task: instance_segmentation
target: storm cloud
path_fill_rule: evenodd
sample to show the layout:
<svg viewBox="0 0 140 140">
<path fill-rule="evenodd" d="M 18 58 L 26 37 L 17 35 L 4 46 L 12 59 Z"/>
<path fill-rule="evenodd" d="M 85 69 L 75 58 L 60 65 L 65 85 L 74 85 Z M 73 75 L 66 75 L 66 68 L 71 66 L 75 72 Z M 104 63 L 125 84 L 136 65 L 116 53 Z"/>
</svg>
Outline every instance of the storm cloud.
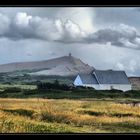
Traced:
<svg viewBox="0 0 140 140">
<path fill-rule="evenodd" d="M 134 49 L 140 49 L 140 37 L 138 32 L 136 28 L 125 24 L 120 24 L 117 26 L 111 26 L 106 28 L 100 29 L 98 31 L 91 33 L 83 31 L 81 27 L 76 23 L 69 19 L 68 18 L 65 22 L 60 19 L 52 19 L 45 17 L 45 18 L 37 16 L 28 15 L 27 13 L 23 13 L 21 12 L 16 14 L 14 18 L 12 19 L 5 15 L 1 14 L 0 15 L 1 20 L 0 23 L 0 36 L 2 37 L 6 37 L 10 39 L 16 40 L 23 39 L 29 39 L 31 38 L 36 39 L 40 39 L 48 41 L 52 41 L 64 43 L 86 43 L 90 44 L 95 43 L 104 44 L 109 43 L 114 46 L 120 47 L 124 47 Z"/>
<path fill-rule="evenodd" d="M 17 13 L 17 14 L 14 19 L 8 19 L 8 17 L 0 15 L 3 17 L 1 23 L 2 21 L 3 26 L 6 25 L 5 26 L 2 31 L 0 31 L 1 38 L 2 37 L 7 37 L 11 39 L 28 39 L 30 38 L 41 39 L 49 41 L 53 41 L 70 42 L 76 42 L 81 41 L 85 34 L 80 28 L 77 24 L 70 20 L 66 20 L 64 23 L 60 20 L 62 19 L 54 19 L 42 18 L 38 16 L 36 16 L 34 17 L 25 13 Z M 5 24 L 6 21 L 10 21 L 9 22 Z"/>
<path fill-rule="evenodd" d="M 136 29 L 136 28 L 123 24 L 121 24 L 117 27 L 112 27 L 104 29 L 102 29 L 88 36 L 87 41 L 91 43 L 95 43 L 94 42 L 103 44 L 106 43 L 110 43 L 112 45 L 120 47 L 125 47 L 135 49 L 140 49 L 140 37 Z"/>
</svg>

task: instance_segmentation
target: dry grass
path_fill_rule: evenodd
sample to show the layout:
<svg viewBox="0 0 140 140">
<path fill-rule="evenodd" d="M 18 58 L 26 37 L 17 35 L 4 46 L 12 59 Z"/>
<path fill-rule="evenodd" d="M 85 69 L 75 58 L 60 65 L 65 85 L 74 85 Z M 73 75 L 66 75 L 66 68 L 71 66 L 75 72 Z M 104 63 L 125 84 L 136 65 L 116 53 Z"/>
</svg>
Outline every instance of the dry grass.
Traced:
<svg viewBox="0 0 140 140">
<path fill-rule="evenodd" d="M 44 99 L 0 99 L 0 132 L 7 132 L 5 133 L 18 132 L 22 133 L 26 132 L 53 133 L 77 133 L 75 132 L 82 133 L 131 133 L 140 133 L 140 107 L 133 107 L 129 105 L 120 104 L 113 101 L 90 101 L 72 100 L 60 99 L 62 100 Z"/>
</svg>

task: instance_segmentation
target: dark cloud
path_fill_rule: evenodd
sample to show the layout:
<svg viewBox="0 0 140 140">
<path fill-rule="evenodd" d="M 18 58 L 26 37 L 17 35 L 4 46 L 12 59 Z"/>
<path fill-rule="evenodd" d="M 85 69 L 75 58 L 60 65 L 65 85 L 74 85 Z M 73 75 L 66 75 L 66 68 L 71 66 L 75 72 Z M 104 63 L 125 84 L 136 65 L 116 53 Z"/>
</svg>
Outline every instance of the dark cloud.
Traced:
<svg viewBox="0 0 140 140">
<path fill-rule="evenodd" d="M 1 20 L 0 24 L 2 28 L 0 28 L 0 35 L 4 37 L 7 37 L 14 40 L 23 39 L 35 38 L 36 39 L 41 39 L 49 41 L 56 41 L 65 42 L 69 43 L 81 41 L 84 36 L 84 32 L 80 29 L 79 25 L 70 20 L 65 20 L 67 21 L 63 22 L 59 19 L 54 19 L 54 20 L 46 18 L 42 18 L 37 16 L 35 17 L 28 15 L 25 13 L 17 13 L 17 14 L 14 19 L 11 19 L 2 14 L 0 15 L 1 19 Z"/>
<path fill-rule="evenodd" d="M 0 14 L 1 21 L 0 24 L 0 36 L 9 38 L 13 40 L 26 39 L 32 39 L 30 38 L 36 39 L 40 39 L 49 41 L 53 42 L 70 43 L 95 43 L 104 44 L 109 43 L 112 45 L 120 47 L 125 47 L 135 49 L 140 49 L 140 37 L 136 28 L 123 24 L 121 24 L 117 26 L 112 26 L 108 28 L 100 29 L 97 31 L 93 33 L 87 33 L 83 31 L 82 30 L 79 25 L 71 20 L 67 20 L 63 22 L 59 19 L 53 19 L 43 18 L 36 16 L 27 15 L 27 13 L 17 13 L 15 17 L 12 19 L 2 14 Z"/>
<path fill-rule="evenodd" d="M 137 30 L 133 27 L 123 24 L 118 25 L 120 26 L 113 28 L 115 27 L 104 29 L 102 29 L 94 33 L 87 38 L 87 41 L 91 43 L 95 43 L 93 42 L 100 43 L 108 43 L 108 42 L 112 44 L 110 45 L 114 45 L 120 47 L 125 47 L 135 49 L 140 49 L 140 37 L 137 32 Z"/>
</svg>

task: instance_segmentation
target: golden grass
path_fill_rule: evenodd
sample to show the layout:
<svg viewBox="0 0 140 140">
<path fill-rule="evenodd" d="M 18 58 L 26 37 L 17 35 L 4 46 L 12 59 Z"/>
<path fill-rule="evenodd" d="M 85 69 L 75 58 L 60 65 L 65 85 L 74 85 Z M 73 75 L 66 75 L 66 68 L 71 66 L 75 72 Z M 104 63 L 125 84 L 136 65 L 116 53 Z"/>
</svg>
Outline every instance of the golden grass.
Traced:
<svg viewBox="0 0 140 140">
<path fill-rule="evenodd" d="M 38 132 L 42 133 L 47 132 L 71 132 L 102 133 L 106 132 L 115 133 L 120 133 L 135 132 L 140 133 L 140 107 L 132 107 L 129 105 L 119 104 L 112 101 L 89 101 L 73 100 L 61 99 L 57 100 L 53 99 L 8 99 L 0 99 L 0 123 L 2 124 L 0 127 L 0 132 L 8 132 L 6 133 L 15 132 Z"/>
</svg>

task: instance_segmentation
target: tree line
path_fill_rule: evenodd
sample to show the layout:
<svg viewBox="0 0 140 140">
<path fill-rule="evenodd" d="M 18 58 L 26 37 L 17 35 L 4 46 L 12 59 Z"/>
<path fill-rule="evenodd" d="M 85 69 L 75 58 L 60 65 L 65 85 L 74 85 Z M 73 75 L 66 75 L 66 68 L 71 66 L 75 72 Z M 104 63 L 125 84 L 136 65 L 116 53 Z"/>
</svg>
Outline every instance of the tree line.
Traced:
<svg viewBox="0 0 140 140">
<path fill-rule="evenodd" d="M 68 90 L 72 89 L 72 86 L 70 86 L 66 84 L 60 84 L 58 80 L 56 80 L 52 83 L 46 82 L 38 82 L 37 84 L 37 88 L 41 90 L 46 90 L 49 89 L 47 90 L 51 89 L 64 90 Z"/>
</svg>

